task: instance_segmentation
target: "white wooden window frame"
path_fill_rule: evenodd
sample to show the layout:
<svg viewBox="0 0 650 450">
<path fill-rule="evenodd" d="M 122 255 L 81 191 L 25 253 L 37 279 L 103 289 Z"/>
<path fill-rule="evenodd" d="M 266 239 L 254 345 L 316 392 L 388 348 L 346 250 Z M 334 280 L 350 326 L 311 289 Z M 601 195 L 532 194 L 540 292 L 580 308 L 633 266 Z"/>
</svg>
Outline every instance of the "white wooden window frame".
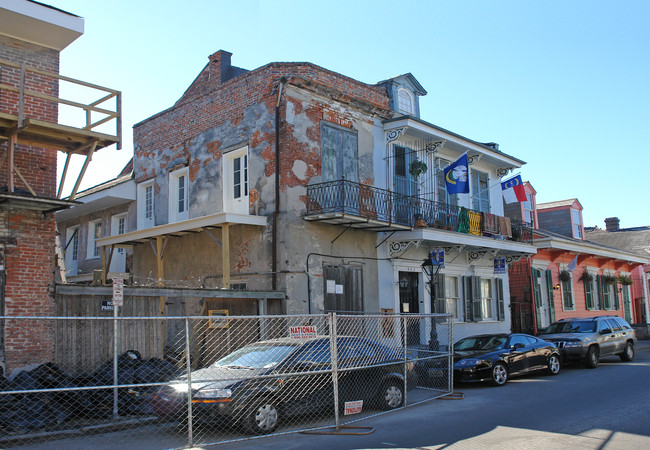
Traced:
<svg viewBox="0 0 650 450">
<path fill-rule="evenodd" d="M 155 184 L 153 179 L 138 184 L 137 191 L 137 225 L 138 229 L 145 229 L 155 226 Z M 151 194 L 150 217 L 148 217 L 147 210 L 148 205 L 147 202 L 147 189 L 151 188 Z"/>
<path fill-rule="evenodd" d="M 223 154 L 223 198 L 224 212 L 228 212 L 249 215 L 249 195 L 250 191 L 249 178 L 249 174 L 250 160 L 248 150 L 248 146 L 243 147 Z M 240 172 L 240 195 L 235 197 L 234 160 L 245 156 L 246 163 L 245 166 Z"/>
<path fill-rule="evenodd" d="M 188 219 L 189 199 L 189 170 L 187 166 L 169 173 L 169 223 L 176 222 Z M 183 180 L 181 185 L 181 179 Z"/>
<path fill-rule="evenodd" d="M 398 109 L 401 113 L 410 115 L 414 115 L 415 111 L 415 105 L 414 98 L 411 92 L 404 88 L 399 88 L 398 93 Z"/>
<path fill-rule="evenodd" d="M 102 236 L 102 219 L 97 219 L 88 222 L 87 245 L 87 250 L 86 259 L 96 259 L 100 257 L 100 250 L 96 244 L 96 240 Z M 99 229 L 96 227 L 99 226 Z"/>
</svg>

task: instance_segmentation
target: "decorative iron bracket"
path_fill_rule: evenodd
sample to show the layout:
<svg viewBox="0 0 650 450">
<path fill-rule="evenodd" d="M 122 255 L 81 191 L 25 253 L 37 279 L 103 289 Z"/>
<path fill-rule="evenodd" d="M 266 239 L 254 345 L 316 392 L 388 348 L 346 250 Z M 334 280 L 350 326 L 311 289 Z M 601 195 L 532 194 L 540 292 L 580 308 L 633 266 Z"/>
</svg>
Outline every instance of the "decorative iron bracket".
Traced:
<svg viewBox="0 0 650 450">
<path fill-rule="evenodd" d="M 432 142 L 428 142 L 425 147 L 425 151 L 427 156 L 429 156 L 438 152 L 438 150 L 442 148 L 446 142 L 445 140 L 441 140 L 443 141 Z"/>
<path fill-rule="evenodd" d="M 482 259 L 485 255 L 489 253 L 487 250 L 478 250 L 474 251 L 468 251 L 467 256 L 468 264 L 470 264 L 475 261 Z"/>
<path fill-rule="evenodd" d="M 496 170 L 496 174 L 498 178 L 502 178 L 507 175 L 511 172 L 514 171 L 514 167 L 509 167 L 505 168 L 497 168 Z"/>
<path fill-rule="evenodd" d="M 506 264 L 516 263 L 517 262 L 521 260 L 525 255 L 521 254 L 519 255 L 506 255 Z"/>
<path fill-rule="evenodd" d="M 388 144 L 393 141 L 397 140 L 406 130 L 406 127 L 401 127 L 403 128 L 398 128 L 393 130 L 387 131 L 385 133 L 386 144 Z"/>
<path fill-rule="evenodd" d="M 414 245 L 417 249 L 422 241 L 423 240 L 412 240 L 410 241 L 394 241 L 389 244 L 389 254 L 392 256 L 398 253 L 401 253 L 407 250 L 410 246 Z"/>
<path fill-rule="evenodd" d="M 471 165 L 472 165 L 480 159 L 481 155 L 482 154 L 469 155 L 468 153 L 468 164 Z"/>
</svg>

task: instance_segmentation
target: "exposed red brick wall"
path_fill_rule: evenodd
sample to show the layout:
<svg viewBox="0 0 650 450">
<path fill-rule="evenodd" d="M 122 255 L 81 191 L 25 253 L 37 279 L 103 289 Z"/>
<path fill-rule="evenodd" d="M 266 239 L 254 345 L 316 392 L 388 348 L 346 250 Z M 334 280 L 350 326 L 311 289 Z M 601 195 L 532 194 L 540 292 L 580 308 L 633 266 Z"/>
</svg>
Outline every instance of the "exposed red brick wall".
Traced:
<svg viewBox="0 0 650 450">
<path fill-rule="evenodd" d="M 6 246 L 6 267 L 5 312 L 6 316 L 51 316 L 54 312 L 54 301 L 48 290 L 54 279 L 53 275 L 55 267 L 54 239 L 55 221 L 52 213 L 43 218 L 42 213 L 33 211 L 10 211 L 2 213 L 3 221 L 8 227 L 8 231 L 16 240 L 16 246 Z M 51 322 L 33 321 L 7 321 L 5 331 L 5 347 L 7 368 L 12 368 L 34 363 L 40 363 L 51 360 L 53 352 L 53 327 Z"/>
<path fill-rule="evenodd" d="M 48 290 L 54 281 L 55 257 L 55 220 L 53 214 L 46 215 L 36 211 L 12 209 L 0 212 L 2 237 L 6 239 L 6 259 L 5 316 L 49 316 L 54 314 L 54 301 Z M 54 341 L 54 328 L 52 322 L 34 321 L 7 321 L 4 328 L 5 360 L 8 370 L 21 366 L 52 361 Z M 15 150 L 14 165 L 39 197 L 56 197 L 56 150 L 17 144 Z M 0 58 L 52 73 L 59 73 L 59 55 L 58 51 L 0 36 Z M 58 119 L 58 103 L 27 96 L 23 107 L 24 117 L 57 123 Z M 27 72 L 25 79 L 25 89 L 58 97 L 59 88 L 57 79 Z M 18 115 L 18 94 L 3 90 L 0 93 L 0 112 Z M 0 65 L 0 83 L 18 87 L 20 83 L 20 69 Z M 16 192 L 24 194 L 29 190 L 16 173 L 14 180 Z M 0 186 L 8 186 L 8 172 L 6 162 L 0 173 Z M 4 140 L 0 145 L 0 155 L 7 155 L 8 143 Z"/>
<path fill-rule="evenodd" d="M 176 105 L 134 126 L 135 160 L 151 158 L 161 149 L 167 148 L 173 150 L 172 158 L 184 155 L 188 144 L 200 133 L 223 123 L 239 125 L 243 119 L 243 113 L 248 107 L 259 104 L 264 105 L 269 113 L 273 113 L 277 100 L 277 87 L 281 78 L 285 77 L 290 83 L 303 88 L 336 93 L 336 100 L 387 113 L 388 109 L 388 98 L 383 88 L 365 84 L 345 76 L 308 63 L 272 63 L 227 81 L 207 93 L 181 101 Z M 252 138 L 257 143 L 268 142 L 268 150 L 262 154 L 267 159 L 266 176 L 275 173 L 274 148 L 274 125 L 272 121 Z M 295 151 L 299 153 L 303 150 L 295 143 L 289 143 L 287 148 L 284 139 L 290 135 L 291 130 L 281 130 L 282 143 L 283 179 L 293 165 L 293 161 L 305 155 L 293 155 Z M 317 106 L 309 113 L 317 120 L 326 120 L 346 126 L 352 126 L 348 118 L 341 117 L 337 111 L 328 110 L 329 105 L 323 101 L 322 106 Z M 151 178 L 155 174 L 142 171 L 136 171 L 136 183 Z M 219 149 L 219 142 L 209 144 L 210 151 L 216 156 Z M 319 138 L 321 132 L 314 129 L 314 138 Z M 196 81 L 201 83 L 204 77 L 199 76 Z"/>
</svg>

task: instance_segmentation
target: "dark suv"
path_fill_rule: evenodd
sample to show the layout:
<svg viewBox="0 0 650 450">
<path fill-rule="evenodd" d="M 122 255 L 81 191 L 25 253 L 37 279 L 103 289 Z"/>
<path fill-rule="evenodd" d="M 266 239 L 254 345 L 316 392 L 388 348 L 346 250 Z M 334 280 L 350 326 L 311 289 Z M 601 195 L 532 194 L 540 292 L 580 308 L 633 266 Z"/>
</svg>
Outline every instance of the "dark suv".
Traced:
<svg viewBox="0 0 650 450">
<path fill-rule="evenodd" d="M 595 369 L 598 365 L 600 357 L 614 355 L 619 355 L 623 361 L 631 361 L 634 357 L 634 346 L 636 342 L 635 332 L 625 320 L 617 316 L 608 315 L 595 317 L 563 319 L 556 322 L 551 325 L 539 335 L 540 338 L 553 343 L 560 349 L 564 360 L 583 360 L 586 367 Z"/>
</svg>

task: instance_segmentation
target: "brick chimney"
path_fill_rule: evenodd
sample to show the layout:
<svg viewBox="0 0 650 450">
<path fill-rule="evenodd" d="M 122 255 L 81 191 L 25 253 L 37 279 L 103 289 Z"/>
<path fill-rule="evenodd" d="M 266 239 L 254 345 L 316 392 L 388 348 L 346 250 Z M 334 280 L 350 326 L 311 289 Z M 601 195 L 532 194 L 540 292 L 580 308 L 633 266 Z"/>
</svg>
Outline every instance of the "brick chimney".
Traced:
<svg viewBox="0 0 650 450">
<path fill-rule="evenodd" d="M 619 225 L 620 221 L 619 218 L 615 217 L 605 218 L 606 231 L 610 232 L 613 231 L 618 231 L 619 229 Z"/>
<path fill-rule="evenodd" d="M 210 84 L 216 86 L 221 84 L 228 80 L 231 76 L 231 59 L 232 53 L 222 50 L 220 50 L 209 57 L 209 78 Z"/>
</svg>

